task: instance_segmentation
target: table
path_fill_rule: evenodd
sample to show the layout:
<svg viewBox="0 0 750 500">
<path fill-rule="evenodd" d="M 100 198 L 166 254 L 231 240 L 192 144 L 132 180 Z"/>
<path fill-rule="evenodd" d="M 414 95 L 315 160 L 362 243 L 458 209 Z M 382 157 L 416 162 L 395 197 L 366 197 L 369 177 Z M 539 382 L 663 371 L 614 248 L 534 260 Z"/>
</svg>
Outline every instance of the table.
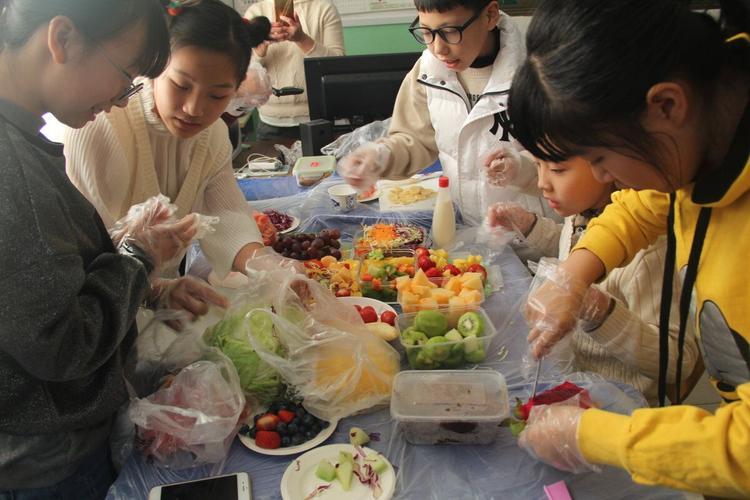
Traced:
<svg viewBox="0 0 750 500">
<path fill-rule="evenodd" d="M 391 420 L 388 409 L 344 419 L 327 443 L 348 442 L 348 429 L 355 425 L 381 434 L 381 440 L 367 445 L 385 454 L 397 469 L 396 499 L 544 499 L 543 486 L 564 479 L 575 499 L 671 499 L 684 498 L 683 494 L 672 490 L 642 486 L 633 483 L 626 471 L 606 467 L 602 473 L 575 475 L 561 472 L 537 462 L 517 446 L 514 438 L 506 428 L 494 444 L 483 446 L 412 446 L 401 439 L 396 424 Z M 502 270 L 502 289 L 487 298 L 484 307 L 500 333 L 488 350 L 489 358 L 479 369 L 495 369 L 506 377 L 511 397 L 528 398 L 530 386 L 521 361 L 526 351 L 527 328 L 519 310 L 530 282 L 530 275 L 511 249 L 505 248 L 490 255 L 491 263 Z M 180 471 L 163 470 L 149 464 L 137 453 L 130 457 L 108 495 L 108 499 L 131 499 L 146 498 L 150 488 L 155 485 L 241 471 L 249 472 L 253 485 L 254 499 L 280 499 L 279 484 L 283 472 L 295 457 L 270 457 L 254 453 L 235 440 L 226 461 L 218 465 Z M 358 213 L 343 214 L 327 211 L 323 208 L 314 217 L 313 225 L 334 221 L 344 234 L 351 233 L 358 223 Z M 635 399 L 645 403 L 633 388 L 615 389 L 606 396 L 608 409 L 632 409 Z M 541 390 L 545 381 L 560 380 L 554 367 L 544 367 L 542 374 Z M 282 208 L 289 206 L 305 206 L 305 200 L 298 195 L 278 202 Z M 589 387 L 596 399 L 605 391 L 614 388 L 611 384 L 592 383 Z M 508 353 L 502 358 L 501 351 Z"/>
</svg>

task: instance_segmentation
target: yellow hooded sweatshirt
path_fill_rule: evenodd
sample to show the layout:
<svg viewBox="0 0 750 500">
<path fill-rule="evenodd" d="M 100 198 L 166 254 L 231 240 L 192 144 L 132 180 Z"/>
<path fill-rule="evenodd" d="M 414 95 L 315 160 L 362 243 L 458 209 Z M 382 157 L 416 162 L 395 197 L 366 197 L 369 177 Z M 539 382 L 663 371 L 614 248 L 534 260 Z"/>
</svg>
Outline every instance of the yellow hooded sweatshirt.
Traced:
<svg viewBox="0 0 750 500">
<path fill-rule="evenodd" d="M 676 242 L 676 270 L 684 274 L 694 237 L 698 215 L 702 207 L 711 207 L 711 213 L 697 270 L 689 321 L 694 321 L 706 367 L 714 385 L 726 402 L 714 415 L 700 408 L 684 406 L 636 410 L 630 417 L 597 410 L 584 411 L 578 432 L 578 442 L 584 456 L 591 462 L 627 468 L 635 481 L 646 484 L 656 484 L 725 497 L 750 497 L 750 314 L 750 150 L 750 105 L 745 112 L 721 169 L 700 176 L 693 184 L 676 192 L 674 227 Z M 600 217 L 592 221 L 577 248 L 587 248 L 602 260 L 608 272 L 627 263 L 640 250 L 667 232 L 669 194 L 627 190 L 614 194 L 613 201 Z"/>
</svg>

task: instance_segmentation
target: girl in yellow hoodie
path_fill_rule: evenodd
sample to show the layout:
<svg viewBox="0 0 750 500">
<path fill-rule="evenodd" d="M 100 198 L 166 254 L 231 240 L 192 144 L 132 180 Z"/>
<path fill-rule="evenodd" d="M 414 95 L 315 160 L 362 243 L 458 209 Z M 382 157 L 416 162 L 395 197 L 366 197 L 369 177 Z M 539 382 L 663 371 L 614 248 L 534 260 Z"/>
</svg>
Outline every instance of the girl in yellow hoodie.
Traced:
<svg viewBox="0 0 750 500">
<path fill-rule="evenodd" d="M 513 79 L 509 107 L 515 137 L 535 156 L 555 163 L 578 155 L 591 162 L 594 175 L 603 182 L 614 181 L 625 187 L 588 230 L 556 275 L 533 293 L 526 309 L 532 353 L 539 358 L 573 328 L 586 289 L 613 269 L 622 266 L 664 233 L 668 241 L 665 276 L 677 269 L 684 283 L 679 305 L 683 333 L 688 320 L 694 323 L 708 373 L 726 403 L 714 413 L 686 406 L 636 410 L 630 417 L 569 406 L 546 406 L 534 410 L 519 443 L 534 455 L 559 468 L 578 471 L 600 464 L 624 467 L 636 481 L 728 497 L 750 497 L 750 288 L 746 270 L 750 253 L 750 84 L 750 1 L 723 0 L 721 22 L 688 10 L 687 3 L 675 0 L 601 2 L 593 0 L 547 0 L 537 9 L 527 35 L 528 58 Z M 661 318 L 669 318 L 672 286 L 664 281 Z M 667 336 L 663 337 L 660 372 L 667 373 Z M 659 399 L 664 400 L 663 382 Z"/>
</svg>

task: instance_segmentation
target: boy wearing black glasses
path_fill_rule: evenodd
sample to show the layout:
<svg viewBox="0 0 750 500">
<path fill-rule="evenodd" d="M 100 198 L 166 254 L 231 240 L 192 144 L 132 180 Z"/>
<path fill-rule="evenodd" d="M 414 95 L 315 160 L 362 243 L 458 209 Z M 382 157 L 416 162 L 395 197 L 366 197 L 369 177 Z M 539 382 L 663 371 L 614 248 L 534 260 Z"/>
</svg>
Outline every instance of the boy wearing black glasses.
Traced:
<svg viewBox="0 0 750 500">
<path fill-rule="evenodd" d="M 491 198 L 487 201 L 516 201 L 530 211 L 541 214 L 546 212 L 543 200 L 506 187 L 488 188 L 480 185 L 480 156 L 504 146 L 517 163 L 530 163 L 517 168 L 527 179 L 515 178 L 514 185 L 534 185 L 536 170 L 530 157 L 519 157 L 510 142 L 506 103 L 511 80 L 516 68 L 526 55 L 521 33 L 512 20 L 500 10 L 496 0 L 415 0 L 418 16 L 408 29 L 415 39 L 428 47 L 402 84 L 396 102 L 388 135 L 377 142 L 364 145 L 343 159 L 339 166 L 339 172 L 355 189 L 366 190 L 380 178 L 403 178 L 418 172 L 439 158 L 445 175 L 449 176 L 453 198 L 460 208 L 465 222 L 479 224 L 483 217 L 481 188 Z"/>
</svg>

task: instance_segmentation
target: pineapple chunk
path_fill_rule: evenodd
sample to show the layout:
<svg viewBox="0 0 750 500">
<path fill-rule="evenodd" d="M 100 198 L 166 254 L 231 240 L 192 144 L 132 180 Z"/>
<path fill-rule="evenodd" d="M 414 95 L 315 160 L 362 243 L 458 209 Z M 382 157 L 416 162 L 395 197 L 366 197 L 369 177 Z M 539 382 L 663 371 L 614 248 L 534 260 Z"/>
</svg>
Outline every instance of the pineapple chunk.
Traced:
<svg viewBox="0 0 750 500">
<path fill-rule="evenodd" d="M 479 273 L 464 273 L 460 278 L 461 285 L 465 288 L 479 291 L 483 289 L 482 275 Z"/>
</svg>

